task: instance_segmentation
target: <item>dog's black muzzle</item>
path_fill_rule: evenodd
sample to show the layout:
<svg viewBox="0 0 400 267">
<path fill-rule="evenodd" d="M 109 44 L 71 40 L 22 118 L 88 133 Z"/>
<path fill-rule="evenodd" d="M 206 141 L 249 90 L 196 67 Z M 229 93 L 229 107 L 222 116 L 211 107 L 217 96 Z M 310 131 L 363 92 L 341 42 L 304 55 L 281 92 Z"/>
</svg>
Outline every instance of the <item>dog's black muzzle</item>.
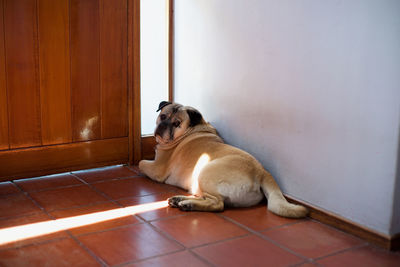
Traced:
<svg viewBox="0 0 400 267">
<path fill-rule="evenodd" d="M 162 121 L 157 127 L 154 134 L 155 134 L 156 137 L 157 135 L 161 137 L 163 137 L 164 133 L 168 128 L 170 123 L 169 120 L 164 120 L 166 121 Z"/>
</svg>

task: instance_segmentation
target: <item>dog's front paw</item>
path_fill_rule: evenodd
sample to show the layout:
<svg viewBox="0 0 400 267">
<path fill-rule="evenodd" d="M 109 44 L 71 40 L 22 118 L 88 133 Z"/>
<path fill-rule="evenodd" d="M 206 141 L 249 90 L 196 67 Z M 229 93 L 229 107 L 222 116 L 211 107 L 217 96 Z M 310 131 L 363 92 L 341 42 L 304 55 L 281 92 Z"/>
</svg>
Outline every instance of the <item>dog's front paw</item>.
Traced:
<svg viewBox="0 0 400 267">
<path fill-rule="evenodd" d="M 183 196 L 174 196 L 170 198 L 168 198 L 168 202 L 169 206 L 175 208 L 179 208 L 179 203 L 183 200 Z"/>
</svg>

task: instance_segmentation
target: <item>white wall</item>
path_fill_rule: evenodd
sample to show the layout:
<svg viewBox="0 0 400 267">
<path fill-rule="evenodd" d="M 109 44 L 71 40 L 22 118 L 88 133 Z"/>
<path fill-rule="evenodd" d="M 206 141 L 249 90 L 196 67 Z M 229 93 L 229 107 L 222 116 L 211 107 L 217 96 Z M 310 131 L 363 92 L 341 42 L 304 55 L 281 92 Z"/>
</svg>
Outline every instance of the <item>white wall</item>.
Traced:
<svg viewBox="0 0 400 267">
<path fill-rule="evenodd" d="M 167 44 L 167 8 L 165 0 L 140 0 L 141 15 L 140 17 L 141 33 L 141 96 L 141 133 L 144 135 L 153 134 L 155 126 L 155 122 L 158 115 L 155 111 L 161 101 L 168 100 L 168 78 L 167 65 L 168 61 Z"/>
<path fill-rule="evenodd" d="M 374 0 L 332 0 L 328 1 L 310 0 L 291 1 L 287 0 L 175 0 L 175 101 L 197 107 L 209 121 L 215 125 L 227 142 L 242 148 L 255 155 L 276 178 L 284 192 L 385 234 L 400 232 L 400 225 L 394 225 L 396 206 L 400 208 L 399 197 L 394 201 L 400 122 L 400 1 Z"/>
</svg>

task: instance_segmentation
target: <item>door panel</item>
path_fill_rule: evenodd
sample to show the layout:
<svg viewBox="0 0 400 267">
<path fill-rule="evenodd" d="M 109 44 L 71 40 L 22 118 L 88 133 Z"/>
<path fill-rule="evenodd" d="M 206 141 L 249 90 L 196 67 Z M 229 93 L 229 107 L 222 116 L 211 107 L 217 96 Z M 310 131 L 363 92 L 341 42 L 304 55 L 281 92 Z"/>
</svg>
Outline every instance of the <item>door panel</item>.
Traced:
<svg viewBox="0 0 400 267">
<path fill-rule="evenodd" d="M 11 148 L 17 148 L 35 146 L 41 145 L 40 104 L 37 69 L 37 47 L 36 0 L 5 0 L 4 12 L 5 32 L 6 67 L 9 121 L 9 140 Z"/>
<path fill-rule="evenodd" d="M 71 0 L 71 69 L 72 103 L 72 118 L 73 141 L 82 141 L 100 139 L 101 137 L 100 101 L 99 58 L 99 0 Z"/>
<path fill-rule="evenodd" d="M 39 46 L 40 70 L 41 121 L 42 137 L 43 145 L 67 143 L 72 142 L 71 115 L 70 71 L 69 38 L 69 0 L 38 0 Z"/>
<path fill-rule="evenodd" d="M 102 0 L 100 3 L 101 22 L 100 33 L 100 57 L 101 83 L 102 119 L 101 123 L 102 131 L 102 138 L 118 137 L 127 135 L 127 103 L 128 97 L 127 90 L 123 90 L 127 85 L 127 2 L 123 0 Z"/>
<path fill-rule="evenodd" d="M 140 125 L 132 119 L 138 117 L 138 106 L 139 87 L 133 87 L 133 70 L 139 71 L 138 53 L 133 57 L 130 51 L 140 42 L 133 38 L 133 24 L 139 22 L 139 13 L 132 13 L 132 8 L 139 8 L 138 0 L 0 0 L 0 181 L 4 180 L 112 164 L 137 161 L 140 157 L 133 157 L 132 151 L 140 150 L 140 144 L 130 140 L 140 140 L 140 136 L 133 136 L 134 123 Z"/>
</svg>

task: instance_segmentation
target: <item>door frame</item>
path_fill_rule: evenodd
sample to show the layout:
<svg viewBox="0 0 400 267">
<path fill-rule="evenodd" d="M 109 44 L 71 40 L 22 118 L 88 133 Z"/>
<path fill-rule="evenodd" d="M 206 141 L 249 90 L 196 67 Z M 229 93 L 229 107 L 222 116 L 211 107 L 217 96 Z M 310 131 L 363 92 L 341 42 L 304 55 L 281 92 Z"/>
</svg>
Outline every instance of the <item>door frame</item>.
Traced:
<svg viewBox="0 0 400 267">
<path fill-rule="evenodd" d="M 140 76 L 140 0 L 128 0 L 128 97 L 129 141 L 129 158 L 128 163 L 131 165 L 135 165 L 141 160 L 142 156 L 141 115 L 141 110 L 140 91 L 141 87 Z"/>
<path fill-rule="evenodd" d="M 130 141 L 130 148 L 132 151 L 129 161 L 129 165 L 136 165 L 142 159 L 153 159 L 155 155 L 155 151 L 156 141 L 154 135 L 141 135 L 140 106 L 140 1 L 130 0 L 135 2 L 133 12 L 138 12 L 133 15 L 139 19 L 134 22 L 132 36 L 137 43 L 134 43 L 133 59 L 137 61 L 137 64 L 130 64 L 130 66 L 136 66 L 136 70 L 133 71 L 133 79 L 137 82 L 134 82 L 132 94 L 138 94 L 135 95 L 132 103 L 133 107 L 137 107 L 139 110 L 131 112 L 136 115 L 135 121 L 132 125 L 137 125 L 136 129 L 131 127 L 133 134 L 131 135 L 134 140 Z M 174 26 L 174 0 L 165 0 L 168 14 L 167 23 L 167 31 L 168 70 L 168 101 L 173 102 L 174 100 Z M 136 142 L 140 142 L 140 146 L 132 146 L 132 144 Z"/>
</svg>

